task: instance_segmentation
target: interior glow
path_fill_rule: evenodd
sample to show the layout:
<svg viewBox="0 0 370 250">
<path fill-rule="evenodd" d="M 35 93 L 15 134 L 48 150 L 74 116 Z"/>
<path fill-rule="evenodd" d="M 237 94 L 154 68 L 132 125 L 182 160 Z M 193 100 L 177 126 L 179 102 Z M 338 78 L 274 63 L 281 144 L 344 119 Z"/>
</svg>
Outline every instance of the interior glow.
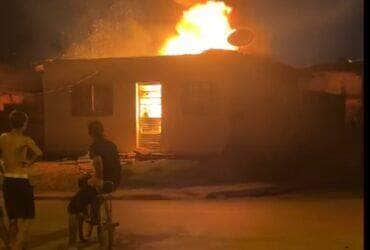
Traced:
<svg viewBox="0 0 370 250">
<path fill-rule="evenodd" d="M 161 103 L 161 85 L 157 84 L 155 85 L 139 85 L 139 94 L 140 102 L 139 100 L 140 110 L 140 118 L 161 118 L 162 114 Z"/>
</svg>

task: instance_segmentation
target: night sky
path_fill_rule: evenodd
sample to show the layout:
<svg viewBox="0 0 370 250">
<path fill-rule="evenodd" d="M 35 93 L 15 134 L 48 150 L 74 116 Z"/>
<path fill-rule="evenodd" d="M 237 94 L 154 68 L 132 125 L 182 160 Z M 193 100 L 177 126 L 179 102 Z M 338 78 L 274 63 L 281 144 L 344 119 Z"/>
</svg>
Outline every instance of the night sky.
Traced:
<svg viewBox="0 0 370 250">
<path fill-rule="evenodd" d="M 1 30 L 3 39 L 0 44 L 0 50 L 11 55 L 1 57 L 11 60 L 33 61 L 47 58 L 66 57 L 87 57 L 136 56 L 155 55 L 158 49 L 164 41 L 173 31 L 176 23 L 185 7 L 178 2 L 188 2 L 192 0 L 61 0 L 13 0 L 3 10 Z M 267 42 L 269 55 L 289 64 L 300 66 L 333 61 L 346 57 L 358 59 L 363 59 L 363 0 L 228 0 L 228 4 L 234 7 L 233 25 L 255 28 L 264 35 Z"/>
</svg>

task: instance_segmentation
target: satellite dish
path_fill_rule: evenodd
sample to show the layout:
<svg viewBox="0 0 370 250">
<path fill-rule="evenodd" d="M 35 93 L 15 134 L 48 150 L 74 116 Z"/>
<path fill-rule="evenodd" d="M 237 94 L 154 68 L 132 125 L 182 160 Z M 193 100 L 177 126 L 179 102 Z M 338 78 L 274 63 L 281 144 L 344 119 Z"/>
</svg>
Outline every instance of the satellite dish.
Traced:
<svg viewBox="0 0 370 250">
<path fill-rule="evenodd" d="M 240 47 L 249 45 L 253 40 L 254 39 L 254 35 L 252 31 L 249 29 L 245 28 L 242 28 L 238 29 L 229 35 L 228 40 L 229 43 L 235 46 Z"/>
</svg>

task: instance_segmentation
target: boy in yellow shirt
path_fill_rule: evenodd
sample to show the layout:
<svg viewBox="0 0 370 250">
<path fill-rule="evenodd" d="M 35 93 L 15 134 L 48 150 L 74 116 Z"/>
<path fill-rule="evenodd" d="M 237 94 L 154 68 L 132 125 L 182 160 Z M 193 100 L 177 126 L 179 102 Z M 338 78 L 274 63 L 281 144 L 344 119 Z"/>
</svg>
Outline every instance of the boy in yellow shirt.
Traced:
<svg viewBox="0 0 370 250">
<path fill-rule="evenodd" d="M 26 246 L 30 220 L 35 217 L 35 210 L 33 190 L 28 178 L 28 167 L 31 166 L 42 153 L 40 149 L 31 138 L 23 134 L 27 126 L 28 120 L 26 113 L 14 110 L 9 117 L 11 132 L 0 134 L 0 156 L 4 163 L 3 197 L 7 214 L 10 221 L 9 230 L 10 249 L 25 249 Z"/>
</svg>

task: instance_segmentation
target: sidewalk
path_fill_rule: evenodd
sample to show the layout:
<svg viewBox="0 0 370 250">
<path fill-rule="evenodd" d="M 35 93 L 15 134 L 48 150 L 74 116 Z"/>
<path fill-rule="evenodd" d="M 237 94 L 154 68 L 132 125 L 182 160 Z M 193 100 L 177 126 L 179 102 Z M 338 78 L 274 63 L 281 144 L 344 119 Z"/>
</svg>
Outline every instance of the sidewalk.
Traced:
<svg viewBox="0 0 370 250">
<path fill-rule="evenodd" d="M 285 194 L 294 191 L 294 188 L 280 187 L 266 183 L 250 183 L 246 184 L 225 185 L 207 186 L 203 186 L 180 188 L 152 188 L 154 189 L 147 188 L 135 189 L 119 190 L 113 193 L 113 199 L 120 200 L 185 200 L 208 199 L 224 199 L 231 198 L 254 197 L 271 196 Z M 40 192 L 35 194 L 35 200 L 66 200 L 71 198 L 74 193 L 72 192 Z"/>
</svg>

